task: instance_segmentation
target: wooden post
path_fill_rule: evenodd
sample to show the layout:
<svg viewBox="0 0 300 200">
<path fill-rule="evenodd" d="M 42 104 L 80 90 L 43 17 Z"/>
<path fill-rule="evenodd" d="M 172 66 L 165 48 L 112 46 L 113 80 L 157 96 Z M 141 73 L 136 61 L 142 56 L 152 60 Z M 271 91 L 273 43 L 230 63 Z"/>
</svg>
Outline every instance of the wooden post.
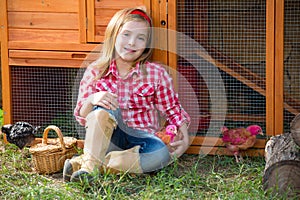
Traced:
<svg viewBox="0 0 300 200">
<path fill-rule="evenodd" d="M 2 83 L 3 109 L 4 115 L 3 113 L 4 120 L 4 124 L 11 123 L 11 95 L 10 72 L 8 58 L 8 33 L 7 12 L 7 1 L 1 1 L 0 4 L 1 11 L 0 14 L 0 33 L 1 53 L 1 58 L 2 78 Z"/>
<path fill-rule="evenodd" d="M 283 61 L 284 57 L 284 0 L 276 0 L 275 11 L 276 20 L 275 21 L 275 55 L 274 72 L 276 72 L 275 80 L 274 85 L 275 95 L 275 99 L 274 105 L 276 105 L 276 107 L 274 115 L 274 134 L 277 135 L 282 133 L 283 131 L 283 124 L 284 120 L 283 116 L 284 106 L 284 96 L 283 92 L 284 86 L 284 65 Z"/>
<path fill-rule="evenodd" d="M 274 36 L 275 28 L 275 2 L 272 0 L 267 0 L 266 11 L 266 134 L 272 136 L 270 135 L 274 135 L 275 121 L 274 122 L 275 106 L 274 98 L 275 94 L 275 90 L 274 86 L 275 82 L 274 61 L 275 53 L 275 40 Z"/>
<path fill-rule="evenodd" d="M 80 36 L 80 43 L 86 43 L 87 39 L 87 19 L 86 14 L 87 16 L 86 9 L 86 0 L 80 0 L 79 3 L 79 9 L 78 14 L 79 12 L 78 16 L 79 18 L 78 22 L 79 20 L 79 27 L 78 27 L 80 35 L 79 38 Z"/>
<path fill-rule="evenodd" d="M 7 12 L 7 5 L 6 1 L 1 1 L 0 4 L 0 44 L 1 58 L 2 88 L 2 97 L 3 95 L 2 102 L 3 116 L 4 120 L 3 123 L 6 124 L 11 123 L 11 103 L 10 98 L 6 98 L 7 97 L 11 97 L 11 91 L 10 86 L 11 88 L 10 79 L 10 73 L 8 61 L 8 33 Z M 4 134 L 4 140 L 5 144 L 7 142 L 6 137 Z M 5 97 L 4 96 L 5 93 Z"/>
<path fill-rule="evenodd" d="M 177 72 L 177 27 L 177 13 L 176 15 L 177 9 L 177 2 L 175 1 L 169 1 L 168 4 L 168 66 L 170 66 L 172 70 L 170 72 L 174 81 L 175 87 L 178 90 L 177 74 L 172 71 Z"/>
<path fill-rule="evenodd" d="M 158 61 L 162 63 L 167 65 L 168 64 L 167 49 L 167 30 L 163 30 L 166 29 L 168 25 L 167 14 L 167 4 L 166 0 L 161 0 L 163 1 L 153 1 L 152 4 L 152 12 L 153 25 L 156 29 L 155 30 L 154 42 L 156 49 L 154 49 L 153 54 L 153 60 Z"/>
<path fill-rule="evenodd" d="M 88 0 L 86 6 L 87 4 L 87 9 L 86 7 L 87 12 L 87 16 L 86 20 L 87 26 L 87 41 L 90 42 L 95 42 L 95 4 L 94 6 L 95 2 L 94 1 Z"/>
</svg>

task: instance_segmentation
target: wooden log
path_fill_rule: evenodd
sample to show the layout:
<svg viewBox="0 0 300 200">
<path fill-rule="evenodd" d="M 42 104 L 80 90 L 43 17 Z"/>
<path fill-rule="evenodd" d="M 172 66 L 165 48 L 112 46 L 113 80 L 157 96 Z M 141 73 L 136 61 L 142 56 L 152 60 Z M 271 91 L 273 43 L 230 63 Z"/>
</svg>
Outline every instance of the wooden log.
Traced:
<svg viewBox="0 0 300 200">
<path fill-rule="evenodd" d="M 264 171 L 263 180 L 263 187 L 265 191 L 270 191 L 273 193 L 281 195 L 281 196 L 290 197 L 300 196 L 300 146 L 298 146 L 296 142 L 300 137 L 300 113 L 291 121 L 290 128 L 291 132 L 284 133 L 284 134 L 271 137 L 267 143 L 265 149 L 265 157 L 266 163 Z"/>
<path fill-rule="evenodd" d="M 299 115 L 298 113 L 292 121 L 290 125 L 290 129 L 293 140 L 300 148 L 300 112 Z"/>
<path fill-rule="evenodd" d="M 284 199 L 298 199 L 300 195 L 300 161 L 292 160 L 284 160 L 279 162 L 278 162 L 273 165 L 266 170 L 263 181 L 264 189 L 265 190 L 272 193 L 276 196 L 280 196 Z"/>
<path fill-rule="evenodd" d="M 265 170 L 277 162 L 285 160 L 295 160 L 300 161 L 300 149 L 293 140 L 290 132 L 281 135 L 273 136 L 267 143 L 265 149 L 265 157 L 266 163 Z"/>
</svg>

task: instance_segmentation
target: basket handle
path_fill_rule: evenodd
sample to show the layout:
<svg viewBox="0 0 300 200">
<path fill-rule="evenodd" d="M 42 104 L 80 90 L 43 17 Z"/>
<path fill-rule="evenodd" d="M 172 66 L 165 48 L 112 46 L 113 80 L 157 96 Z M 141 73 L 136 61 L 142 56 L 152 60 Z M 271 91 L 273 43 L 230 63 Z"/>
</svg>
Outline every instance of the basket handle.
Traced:
<svg viewBox="0 0 300 200">
<path fill-rule="evenodd" d="M 43 135 L 42 144 L 46 144 L 45 145 L 47 144 L 48 134 L 50 130 L 54 130 L 58 136 L 63 152 L 67 151 L 66 150 L 65 144 L 63 139 L 63 135 L 61 131 L 57 126 L 53 125 L 49 125 L 49 126 L 45 128 Z"/>
</svg>

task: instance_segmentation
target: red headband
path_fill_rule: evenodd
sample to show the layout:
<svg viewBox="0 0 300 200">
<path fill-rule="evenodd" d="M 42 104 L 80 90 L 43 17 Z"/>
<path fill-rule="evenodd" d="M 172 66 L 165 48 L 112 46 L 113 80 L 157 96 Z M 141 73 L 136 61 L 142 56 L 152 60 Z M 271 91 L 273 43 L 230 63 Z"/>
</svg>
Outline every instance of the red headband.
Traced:
<svg viewBox="0 0 300 200">
<path fill-rule="evenodd" d="M 152 26 L 150 18 L 146 15 L 148 14 L 146 14 L 142 11 L 138 9 L 133 10 L 130 14 L 134 14 L 142 16 L 147 22 L 148 20 L 148 22 L 151 28 L 151 26 Z"/>
</svg>

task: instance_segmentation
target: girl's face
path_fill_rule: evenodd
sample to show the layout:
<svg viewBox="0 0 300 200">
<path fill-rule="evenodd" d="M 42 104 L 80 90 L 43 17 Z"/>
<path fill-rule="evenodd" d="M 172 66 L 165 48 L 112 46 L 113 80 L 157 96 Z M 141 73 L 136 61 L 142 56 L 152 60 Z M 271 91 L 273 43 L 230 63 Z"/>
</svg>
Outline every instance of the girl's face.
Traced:
<svg viewBox="0 0 300 200">
<path fill-rule="evenodd" d="M 117 36 L 115 45 L 116 59 L 120 59 L 124 62 L 127 62 L 128 64 L 132 64 L 132 62 L 142 55 L 143 51 L 145 50 L 148 38 L 148 25 L 146 22 L 138 21 L 129 21 L 124 24 Z"/>
</svg>

